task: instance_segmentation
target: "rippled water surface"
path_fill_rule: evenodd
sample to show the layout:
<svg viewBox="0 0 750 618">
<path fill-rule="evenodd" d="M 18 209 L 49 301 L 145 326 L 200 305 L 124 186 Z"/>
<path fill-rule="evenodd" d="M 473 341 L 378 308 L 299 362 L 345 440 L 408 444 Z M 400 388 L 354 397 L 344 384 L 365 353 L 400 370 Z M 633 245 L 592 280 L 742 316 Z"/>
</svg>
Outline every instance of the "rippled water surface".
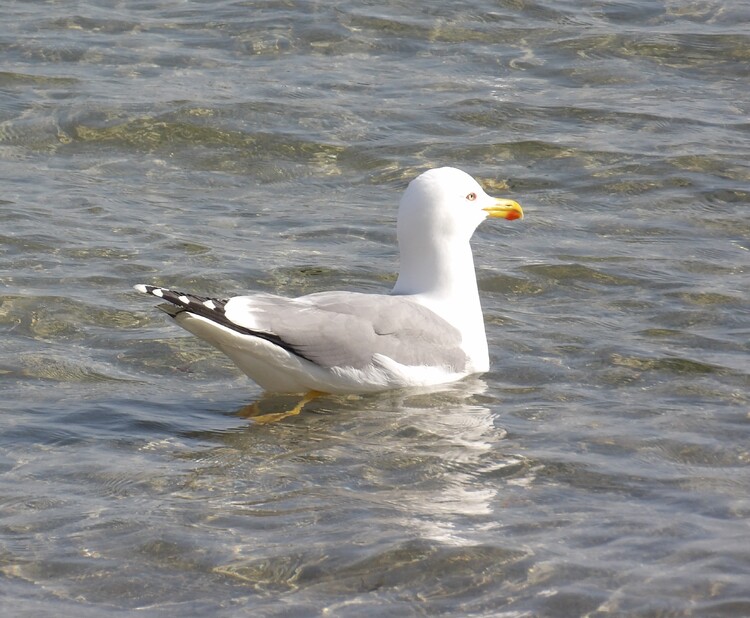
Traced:
<svg viewBox="0 0 750 618">
<path fill-rule="evenodd" d="M 750 616 L 750 277 L 750 38 L 747 0 L 425 2 L 19 2 L 5 3 L 0 24 L 0 248 L 0 412 L 0 610 L 4 616 L 108 617 L 137 611 L 140 616 Z M 387 290 L 396 278 L 395 213 L 400 193 L 415 173 L 437 165 L 456 165 L 477 176 L 489 191 L 522 202 L 526 220 L 484 223 L 473 242 L 493 364 L 491 372 L 439 392 L 319 399 L 298 416 L 262 426 L 240 416 L 243 408 L 262 394 L 222 356 L 169 323 L 131 284 L 158 283 L 211 296 L 261 290 L 292 295 L 326 289 Z"/>
</svg>

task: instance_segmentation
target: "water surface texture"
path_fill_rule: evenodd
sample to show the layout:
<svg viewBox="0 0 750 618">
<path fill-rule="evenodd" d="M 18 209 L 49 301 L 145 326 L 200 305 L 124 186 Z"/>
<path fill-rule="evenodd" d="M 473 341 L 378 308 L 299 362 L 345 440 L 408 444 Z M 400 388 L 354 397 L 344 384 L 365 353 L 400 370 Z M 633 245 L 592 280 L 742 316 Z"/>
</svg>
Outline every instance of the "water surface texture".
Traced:
<svg viewBox="0 0 750 618">
<path fill-rule="evenodd" d="M 0 22 L 0 333 L 0 614 L 13 617 L 208 616 L 750 616 L 750 217 L 750 3 L 746 0 L 619 1 L 503 0 L 497 2 L 125 1 L 8 2 Z M 521 201 L 527 219 L 484 223 L 473 242 L 492 359 L 491 372 L 436 392 L 318 399 L 297 417 L 262 426 L 239 415 L 261 392 L 222 356 L 166 320 L 132 285 L 145 282 L 222 297 L 254 290 L 294 295 L 329 289 L 372 292 L 390 289 L 397 269 L 395 209 L 407 181 L 425 168 L 453 164 L 478 177 L 490 193 Z"/>
</svg>

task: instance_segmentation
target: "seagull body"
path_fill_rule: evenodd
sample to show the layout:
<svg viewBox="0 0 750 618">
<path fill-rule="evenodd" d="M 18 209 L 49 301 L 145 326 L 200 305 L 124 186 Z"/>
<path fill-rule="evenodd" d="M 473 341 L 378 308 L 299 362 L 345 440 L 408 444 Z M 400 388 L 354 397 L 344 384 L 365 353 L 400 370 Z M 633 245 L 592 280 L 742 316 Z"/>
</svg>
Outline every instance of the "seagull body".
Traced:
<svg viewBox="0 0 750 618">
<path fill-rule="evenodd" d="M 489 369 L 489 357 L 470 243 L 470 239 L 477 226 L 487 217 L 518 219 L 524 215 L 516 201 L 491 198 L 471 176 L 454 168 L 440 168 L 424 172 L 410 183 L 401 200 L 398 218 L 400 269 L 396 284 L 389 295 L 331 291 L 290 298 L 264 293 L 221 300 L 182 293 L 155 286 L 139 284 L 135 289 L 168 301 L 160 307 L 182 327 L 220 350 L 267 392 L 284 393 L 366 393 L 413 386 L 429 386 L 451 382 Z"/>
</svg>

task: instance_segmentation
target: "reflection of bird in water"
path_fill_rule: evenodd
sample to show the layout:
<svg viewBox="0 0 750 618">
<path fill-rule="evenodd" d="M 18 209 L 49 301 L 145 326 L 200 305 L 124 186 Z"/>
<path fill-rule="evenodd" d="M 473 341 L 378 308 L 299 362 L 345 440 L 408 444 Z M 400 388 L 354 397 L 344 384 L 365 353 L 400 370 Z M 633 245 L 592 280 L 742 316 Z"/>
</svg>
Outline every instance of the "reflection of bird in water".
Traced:
<svg viewBox="0 0 750 618">
<path fill-rule="evenodd" d="M 238 367 L 268 392 L 307 393 L 286 415 L 297 412 L 320 393 L 365 393 L 407 387 L 449 383 L 489 369 L 489 357 L 470 244 L 471 237 L 477 226 L 489 216 L 514 220 L 524 215 L 516 201 L 491 198 L 471 176 L 453 167 L 427 171 L 411 182 L 400 203 L 398 222 L 400 273 L 394 288 L 389 295 L 346 292 L 323 292 L 292 299 L 266 293 L 220 300 L 181 293 L 150 285 L 137 285 L 136 290 L 164 299 L 168 304 L 160 306 L 181 326 L 224 352 Z"/>
<path fill-rule="evenodd" d="M 405 529 L 410 536 L 453 545 L 471 544 L 497 522 L 498 492 L 520 475 L 528 475 L 528 465 L 523 457 L 508 451 L 505 446 L 506 431 L 497 424 L 497 414 L 492 408 L 482 405 L 487 386 L 481 378 L 469 378 L 453 384 L 420 389 L 402 389 L 367 397 L 335 396 L 319 400 L 311 405 L 312 414 L 287 427 L 275 429 L 273 443 L 279 446 L 287 432 L 296 443 L 293 455 L 295 460 L 306 462 L 305 471 L 287 468 L 289 453 L 283 454 L 271 466 L 283 466 L 286 474 L 301 474 L 315 479 L 321 460 L 335 467 L 343 484 L 368 489 L 350 494 L 350 498 L 378 512 L 379 524 Z M 311 439 L 309 423 L 314 423 L 314 443 L 307 443 Z M 346 414 L 325 414 L 332 410 L 346 410 Z M 345 462 L 353 459 L 358 462 L 352 469 Z M 302 430 L 305 437 L 302 443 L 298 442 Z M 342 429 L 342 419 L 349 419 Z"/>
<path fill-rule="evenodd" d="M 486 529 L 496 525 L 495 511 L 498 493 L 504 485 L 497 480 L 516 475 L 528 467 L 523 457 L 509 453 L 502 447 L 507 432 L 496 424 L 497 416 L 490 408 L 476 403 L 473 399 L 486 391 L 486 382 L 475 377 L 422 395 L 399 391 L 390 394 L 398 419 L 398 432 L 389 434 L 387 443 L 381 444 L 383 462 L 394 460 L 397 464 L 381 466 L 369 470 L 370 480 L 377 485 L 390 488 L 377 491 L 373 496 L 377 501 L 397 505 L 402 525 L 417 533 L 418 537 L 450 545 L 470 545 L 485 537 Z"/>
</svg>

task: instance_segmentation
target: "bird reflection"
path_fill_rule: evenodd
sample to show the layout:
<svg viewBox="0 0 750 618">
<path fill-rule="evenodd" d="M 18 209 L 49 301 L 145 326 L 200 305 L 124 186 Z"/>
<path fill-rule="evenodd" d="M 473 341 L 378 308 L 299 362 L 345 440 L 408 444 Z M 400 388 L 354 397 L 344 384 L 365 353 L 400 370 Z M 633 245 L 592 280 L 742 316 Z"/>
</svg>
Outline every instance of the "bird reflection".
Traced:
<svg viewBox="0 0 750 618">
<path fill-rule="evenodd" d="M 494 479 L 514 474 L 525 465 L 521 457 L 504 452 L 505 431 L 498 423 L 497 402 L 485 395 L 488 386 L 482 379 L 474 378 L 448 386 L 395 391 L 373 396 L 321 396 L 307 404 L 301 414 L 293 417 L 283 416 L 269 424 L 263 416 L 252 418 L 242 438 L 251 449 L 272 441 L 276 447 L 273 460 L 267 460 L 253 473 L 294 475 L 328 487 L 337 484 L 353 488 L 345 497 L 389 514 L 389 524 L 405 528 L 423 538 L 451 544 L 471 543 L 473 533 L 494 525 L 497 496 L 501 484 Z M 271 410 L 290 403 L 275 396 L 267 404 Z M 330 478 L 330 465 L 338 466 L 336 478 Z M 235 413 L 247 419 L 247 406 Z M 258 417 L 264 424 L 255 424 Z"/>
</svg>

